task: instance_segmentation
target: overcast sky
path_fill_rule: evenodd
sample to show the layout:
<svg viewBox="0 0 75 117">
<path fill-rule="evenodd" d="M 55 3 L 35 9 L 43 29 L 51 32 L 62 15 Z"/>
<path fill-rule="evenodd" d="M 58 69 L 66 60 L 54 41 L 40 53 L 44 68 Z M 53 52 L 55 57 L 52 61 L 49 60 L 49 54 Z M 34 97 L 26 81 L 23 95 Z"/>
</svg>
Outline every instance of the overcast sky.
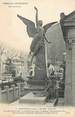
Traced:
<svg viewBox="0 0 75 117">
<path fill-rule="evenodd" d="M 75 10 L 75 0 L 21 0 L 24 2 L 28 2 L 28 4 L 22 5 L 21 6 L 23 7 L 8 7 L 8 5 L 4 5 L 0 4 L 0 40 L 7 45 L 8 45 L 15 48 L 19 50 L 25 50 L 23 51 L 27 52 L 29 51 L 29 47 L 32 39 L 29 38 L 26 32 L 26 28 L 24 24 L 17 18 L 17 14 L 19 14 L 25 17 L 31 19 L 29 20 L 35 21 L 35 13 L 34 6 L 36 6 L 39 10 L 39 19 L 42 19 L 44 24 L 49 23 L 47 22 L 58 21 L 60 18 L 60 13 L 63 12 L 66 14 L 68 14 L 74 10 Z M 0 2 L 9 1 L 9 2 L 11 1 L 15 2 L 18 1 L 22 1 L 20 0 L 0 0 Z"/>
</svg>

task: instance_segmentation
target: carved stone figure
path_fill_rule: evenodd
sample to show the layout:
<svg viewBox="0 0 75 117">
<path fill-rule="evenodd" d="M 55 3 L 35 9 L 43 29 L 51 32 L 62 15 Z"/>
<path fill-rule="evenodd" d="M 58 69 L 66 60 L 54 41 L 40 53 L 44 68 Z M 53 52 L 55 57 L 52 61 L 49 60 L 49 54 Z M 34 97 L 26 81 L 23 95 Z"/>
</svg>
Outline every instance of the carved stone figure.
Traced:
<svg viewBox="0 0 75 117">
<path fill-rule="evenodd" d="M 38 10 L 35 6 L 34 8 L 36 12 L 36 24 L 30 20 L 27 19 L 19 15 L 17 15 L 19 19 L 20 18 L 27 27 L 27 32 L 30 38 L 31 36 L 33 39 L 31 44 L 30 49 L 29 55 L 31 55 L 31 64 L 32 64 L 34 57 L 35 59 L 35 70 L 34 68 L 35 73 L 33 79 L 36 80 L 36 83 L 33 83 L 37 85 L 42 85 L 43 82 L 45 85 L 45 81 L 47 78 L 46 67 L 45 52 L 45 44 L 44 40 L 45 40 L 49 43 L 45 36 L 45 34 L 47 30 L 51 25 L 55 23 L 56 22 L 46 24 L 45 26 L 41 26 L 43 25 L 42 20 L 38 20 Z"/>
</svg>

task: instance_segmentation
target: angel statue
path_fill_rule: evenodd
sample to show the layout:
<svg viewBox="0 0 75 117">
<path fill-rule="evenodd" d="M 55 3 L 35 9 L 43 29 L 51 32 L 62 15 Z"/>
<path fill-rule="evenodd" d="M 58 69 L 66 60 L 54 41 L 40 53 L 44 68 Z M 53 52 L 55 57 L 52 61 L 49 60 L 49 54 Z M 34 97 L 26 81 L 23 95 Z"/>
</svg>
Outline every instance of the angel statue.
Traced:
<svg viewBox="0 0 75 117">
<path fill-rule="evenodd" d="M 46 71 L 46 67 L 45 52 L 45 40 L 49 43 L 47 39 L 46 38 L 45 34 L 47 30 L 51 25 L 55 23 L 56 22 L 46 24 L 44 27 L 43 24 L 42 20 L 38 20 L 38 10 L 35 6 L 34 8 L 36 12 L 36 23 L 34 23 L 34 22 L 23 17 L 19 15 L 17 15 L 19 19 L 20 18 L 27 27 L 27 32 L 30 38 L 31 37 L 33 38 L 32 42 L 30 46 L 30 49 L 29 56 L 31 56 L 31 63 L 33 63 L 33 60 L 35 65 L 34 69 L 35 73 L 34 71 L 34 75 L 33 79 L 37 81 L 35 84 L 42 85 L 43 82 L 44 84 L 47 77 Z M 35 58 L 35 62 L 34 60 Z"/>
</svg>

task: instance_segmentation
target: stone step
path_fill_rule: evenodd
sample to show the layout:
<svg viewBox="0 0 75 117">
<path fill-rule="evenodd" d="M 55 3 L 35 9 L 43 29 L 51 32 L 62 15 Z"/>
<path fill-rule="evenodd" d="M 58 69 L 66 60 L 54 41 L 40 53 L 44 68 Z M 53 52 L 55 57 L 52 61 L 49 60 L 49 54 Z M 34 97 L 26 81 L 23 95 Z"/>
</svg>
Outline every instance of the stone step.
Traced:
<svg viewBox="0 0 75 117">
<path fill-rule="evenodd" d="M 40 86 L 41 87 L 35 86 L 25 86 L 24 88 L 25 90 L 34 91 L 44 91 L 46 89 L 44 87 Z"/>
<path fill-rule="evenodd" d="M 35 95 L 31 92 L 29 93 L 23 97 L 21 99 L 20 97 L 19 103 L 27 103 L 31 104 L 29 103 L 34 104 L 43 104 L 45 100 L 46 97 L 45 96 L 43 97 L 39 96 L 41 97 Z"/>
</svg>

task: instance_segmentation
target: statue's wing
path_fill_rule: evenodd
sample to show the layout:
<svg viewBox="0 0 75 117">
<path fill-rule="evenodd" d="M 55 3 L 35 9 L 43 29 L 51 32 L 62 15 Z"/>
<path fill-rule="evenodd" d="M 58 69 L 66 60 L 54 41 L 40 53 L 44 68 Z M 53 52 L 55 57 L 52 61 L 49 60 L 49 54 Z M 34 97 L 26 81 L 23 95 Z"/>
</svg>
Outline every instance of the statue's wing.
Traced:
<svg viewBox="0 0 75 117">
<path fill-rule="evenodd" d="M 51 22 L 53 23 L 49 23 L 43 26 L 44 30 L 45 34 L 48 29 L 49 28 L 54 24 L 58 22 Z M 52 43 L 48 41 L 45 35 L 44 35 L 46 42 L 50 43 Z"/>
<path fill-rule="evenodd" d="M 51 22 L 53 23 L 49 23 L 43 26 L 45 32 L 46 34 L 47 29 L 51 27 L 53 24 L 58 23 L 56 22 Z"/>
<path fill-rule="evenodd" d="M 33 21 L 32 23 L 32 21 L 25 18 L 19 15 L 17 15 L 18 19 L 19 17 L 21 21 L 22 19 L 22 21 L 27 27 L 27 32 L 29 36 L 29 37 L 33 37 L 35 35 L 36 31 L 35 25 Z"/>
</svg>

